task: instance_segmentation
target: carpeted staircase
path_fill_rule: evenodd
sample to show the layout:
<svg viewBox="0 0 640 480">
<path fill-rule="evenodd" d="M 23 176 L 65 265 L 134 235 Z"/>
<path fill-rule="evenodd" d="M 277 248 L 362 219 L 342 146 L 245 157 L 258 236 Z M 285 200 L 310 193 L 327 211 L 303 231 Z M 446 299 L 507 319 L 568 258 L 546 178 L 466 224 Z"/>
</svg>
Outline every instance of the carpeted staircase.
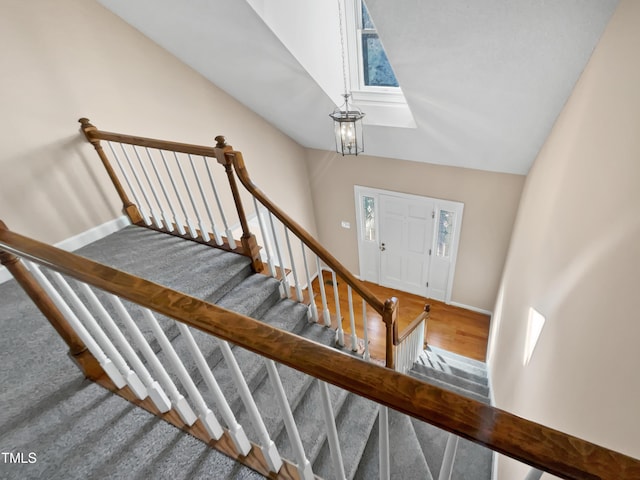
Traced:
<svg viewBox="0 0 640 480">
<path fill-rule="evenodd" d="M 47 426 L 45 435 L 51 439 L 67 438 L 58 466 L 64 470 L 38 468 L 15 470 L 21 474 L 5 478 L 125 478 L 254 478 L 258 474 L 194 446 L 194 439 L 94 385 L 76 381 L 52 394 L 62 400 L 52 408 L 63 409 L 79 428 L 55 430 Z M 268 276 L 251 274 L 248 258 L 135 226 L 130 226 L 80 250 L 76 253 L 200 298 L 324 344 L 334 346 L 335 332 L 321 325 L 309 322 L 305 305 L 282 298 L 280 282 Z M 347 478 L 368 479 L 378 477 L 378 405 L 330 385 L 331 400 L 336 420 Z M 438 478 L 448 433 L 394 411 L 389 411 L 392 479 Z M 280 364 L 278 370 L 314 473 L 321 478 L 334 478 L 320 402 L 319 381 Z M 410 374 L 420 379 L 488 403 L 487 375 L 484 364 L 430 346 L 415 364 Z M 234 346 L 233 352 L 252 392 L 270 435 L 283 457 L 295 461 L 263 362 L 255 354 Z M 205 334 L 191 330 L 239 422 L 243 425 L 250 440 L 260 443 L 237 392 L 216 341 Z M 492 455 L 489 450 L 461 439 L 451 479 L 490 480 Z M 17 410 L 6 434 L 0 434 L 0 448 L 11 442 L 46 448 L 37 422 L 32 425 Z M 202 380 L 172 320 L 160 318 L 160 322 L 196 383 Z M 160 350 L 148 329 L 141 328 L 155 350 Z M 203 395 L 218 417 L 206 387 L 202 386 Z M 42 402 L 35 411 L 45 410 L 47 419 L 49 406 Z M 56 424 L 56 417 L 49 419 L 47 425 Z"/>
</svg>

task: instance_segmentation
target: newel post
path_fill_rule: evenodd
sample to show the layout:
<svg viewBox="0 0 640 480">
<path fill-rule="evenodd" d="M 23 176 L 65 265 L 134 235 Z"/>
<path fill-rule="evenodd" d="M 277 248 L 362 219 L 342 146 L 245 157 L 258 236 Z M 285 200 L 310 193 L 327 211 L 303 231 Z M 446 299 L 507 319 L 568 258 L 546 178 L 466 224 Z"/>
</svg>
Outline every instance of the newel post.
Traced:
<svg viewBox="0 0 640 480">
<path fill-rule="evenodd" d="M 69 324 L 50 298 L 40 285 L 32 276 L 23 263 L 18 257 L 6 251 L 0 250 L 0 263 L 6 267 L 27 294 L 69 347 L 69 355 L 88 379 L 95 380 L 102 376 L 104 372 L 96 359 L 89 351 L 86 346 Z M 0 230 L 8 230 L 5 224 L 0 220 Z"/>
<path fill-rule="evenodd" d="M 398 335 L 397 328 L 398 300 L 395 296 L 385 300 L 382 318 L 386 328 L 386 368 L 395 369 L 395 346 L 394 342 Z"/>
<path fill-rule="evenodd" d="M 115 172 L 98 139 L 93 135 L 98 129 L 91 124 L 89 119 L 83 117 L 79 119 L 81 126 L 81 130 L 89 142 L 93 145 L 105 168 L 120 198 L 123 203 L 123 207 L 125 212 L 133 224 L 137 224 L 143 220 L 137 205 L 131 202 Z"/>
<path fill-rule="evenodd" d="M 244 163 L 241 152 L 233 151 L 232 146 L 228 145 L 224 136 L 217 136 L 216 139 L 215 153 L 217 161 L 225 167 L 229 183 L 238 215 L 243 233 L 241 238 L 241 242 L 243 249 L 243 254 L 251 258 L 254 272 L 260 272 L 264 269 L 259 252 L 260 250 L 254 235 L 250 232 L 246 216 L 233 170 L 234 163 L 244 167 Z"/>
</svg>

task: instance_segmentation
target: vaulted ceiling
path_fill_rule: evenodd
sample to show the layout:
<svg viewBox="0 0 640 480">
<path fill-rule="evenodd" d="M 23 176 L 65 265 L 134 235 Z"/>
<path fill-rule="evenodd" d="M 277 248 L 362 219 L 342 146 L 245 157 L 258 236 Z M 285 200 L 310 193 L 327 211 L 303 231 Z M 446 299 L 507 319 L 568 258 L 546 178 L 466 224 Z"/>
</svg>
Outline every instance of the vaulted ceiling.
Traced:
<svg viewBox="0 0 640 480">
<path fill-rule="evenodd" d="M 586 64 L 619 0 L 367 0 L 367 4 L 418 128 L 365 126 L 366 154 L 416 161 L 526 175 Z M 277 33 L 246 0 L 194 0 L 182 3 L 176 0 L 99 0 L 103 5 L 305 147 L 333 150 L 332 124 L 328 116 L 336 102 L 310 72 L 309 64 L 300 61 Z M 303 0 L 317 7 L 321 1 L 338 15 L 334 0 Z M 279 8 L 293 1 L 299 13 L 300 0 L 277 0 Z M 334 44 L 339 32 L 328 30 L 327 36 Z M 251 0 L 264 6 L 275 0 Z"/>
</svg>

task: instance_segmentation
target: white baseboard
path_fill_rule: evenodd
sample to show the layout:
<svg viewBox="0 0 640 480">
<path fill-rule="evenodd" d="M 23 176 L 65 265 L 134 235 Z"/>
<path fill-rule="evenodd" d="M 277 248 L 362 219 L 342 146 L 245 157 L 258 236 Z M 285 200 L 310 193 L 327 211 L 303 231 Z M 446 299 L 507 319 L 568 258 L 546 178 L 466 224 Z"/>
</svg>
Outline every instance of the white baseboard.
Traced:
<svg viewBox="0 0 640 480">
<path fill-rule="evenodd" d="M 117 218 L 92 228 L 86 231 L 64 240 L 55 244 L 55 246 L 67 251 L 73 251 L 102 238 L 121 229 L 130 224 L 129 218 L 125 216 L 121 216 Z M 0 283 L 3 283 L 13 278 L 9 271 L 4 267 L 0 267 Z"/>
<path fill-rule="evenodd" d="M 493 312 L 475 307 L 457 302 L 449 302 L 450 305 L 466 309 L 474 312 L 481 313 L 487 315 L 491 317 L 493 314 Z"/>
</svg>

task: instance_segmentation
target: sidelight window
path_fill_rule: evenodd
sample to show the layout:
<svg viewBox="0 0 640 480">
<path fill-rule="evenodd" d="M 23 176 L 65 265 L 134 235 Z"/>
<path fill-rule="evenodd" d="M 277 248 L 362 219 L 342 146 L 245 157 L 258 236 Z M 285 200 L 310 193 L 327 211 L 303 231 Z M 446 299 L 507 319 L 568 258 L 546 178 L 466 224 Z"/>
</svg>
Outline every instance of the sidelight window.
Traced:
<svg viewBox="0 0 640 480">
<path fill-rule="evenodd" d="M 366 196 L 362 196 L 363 206 L 363 226 L 362 231 L 364 234 L 364 239 L 370 241 L 376 241 L 376 228 L 375 205 L 375 201 L 374 197 Z"/>
<path fill-rule="evenodd" d="M 440 257 L 449 257 L 451 254 L 453 235 L 453 229 L 455 222 L 455 212 L 444 210 L 439 210 L 437 242 L 436 251 L 436 255 Z"/>
</svg>

